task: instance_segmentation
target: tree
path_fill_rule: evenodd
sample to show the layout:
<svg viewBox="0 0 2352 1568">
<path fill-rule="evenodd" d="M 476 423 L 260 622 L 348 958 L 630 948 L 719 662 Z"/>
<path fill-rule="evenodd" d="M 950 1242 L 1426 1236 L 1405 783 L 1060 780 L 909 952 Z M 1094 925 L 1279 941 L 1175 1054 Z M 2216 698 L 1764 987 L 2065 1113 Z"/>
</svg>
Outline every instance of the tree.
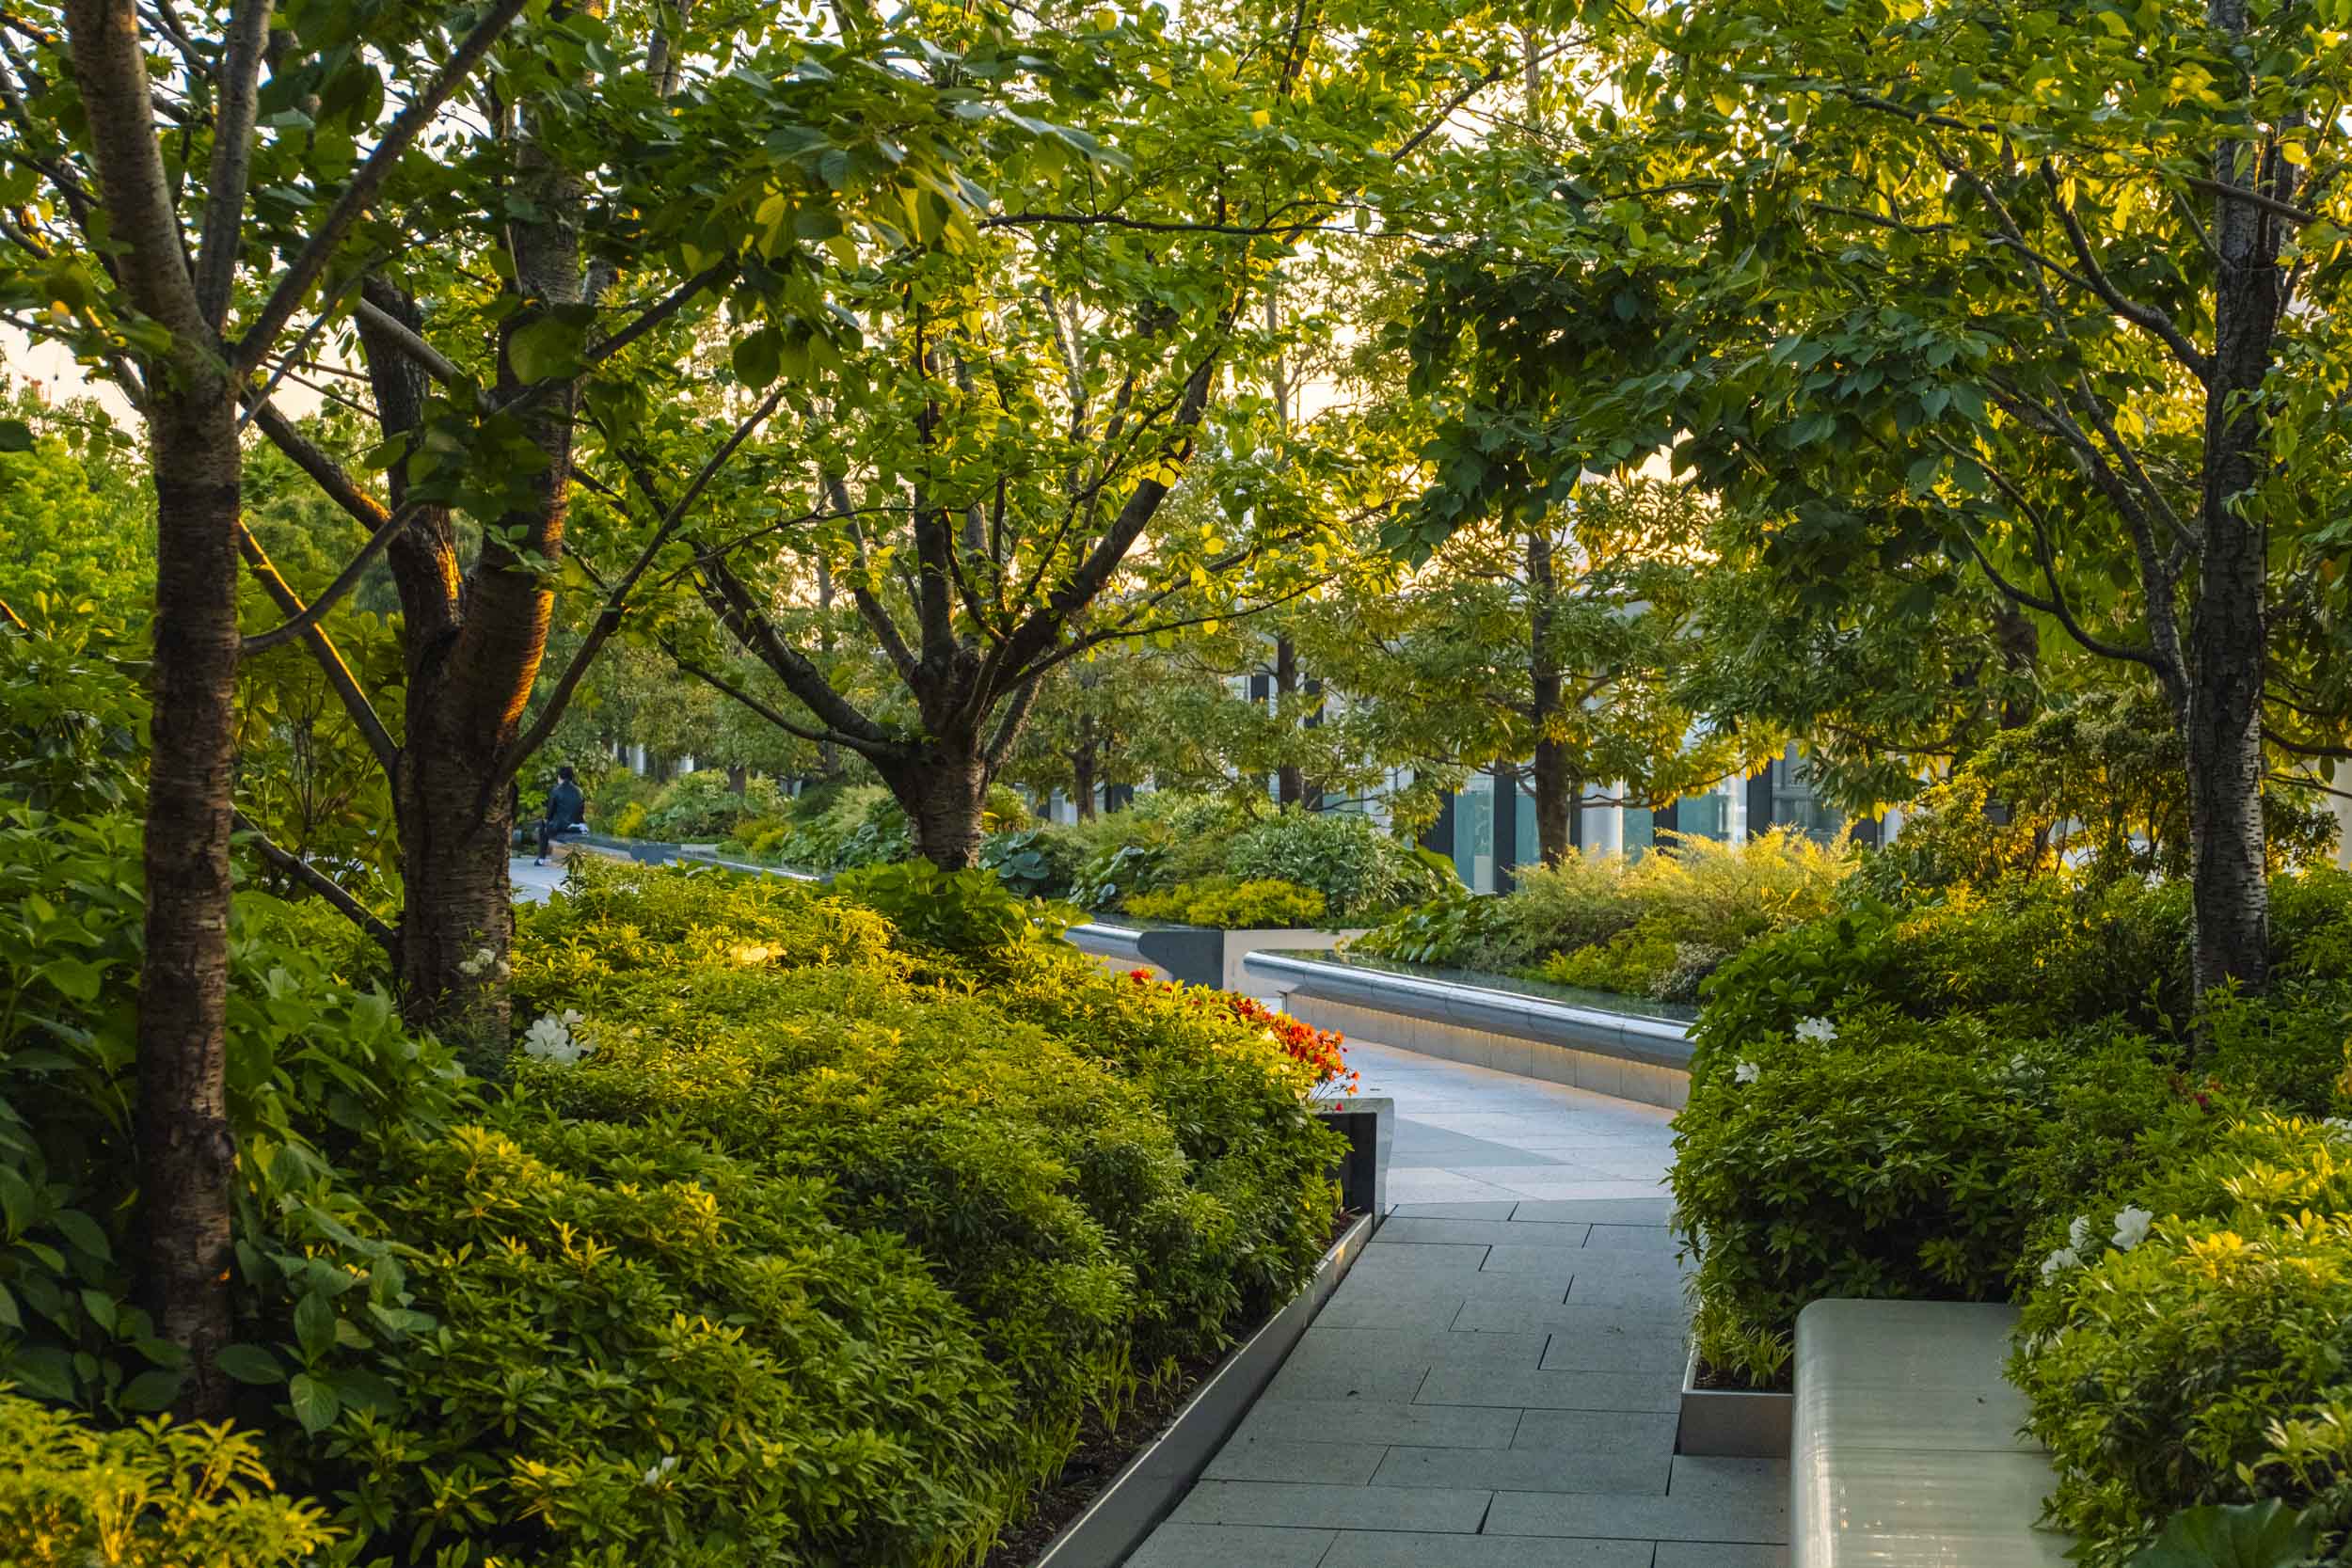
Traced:
<svg viewBox="0 0 2352 1568">
<path fill-rule="evenodd" d="M 1541 860 L 1554 864 L 1572 848 L 1572 813 L 1596 800 L 1663 806 L 1776 751 L 1776 732 L 1707 727 L 1681 694 L 1702 647 L 1694 634 L 1700 583 L 1710 567 L 1692 543 L 1705 527 L 1705 508 L 1682 488 L 1654 482 L 1587 485 L 1569 502 L 1542 516 L 1465 527 L 1391 594 L 1371 595 L 1326 617 L 1305 644 L 1351 702 L 1377 756 L 1432 784 L 1454 784 L 1473 770 L 1531 785 Z"/>
<path fill-rule="evenodd" d="M 1448 388 L 1456 416 L 1435 455 L 1446 478 L 1400 540 L 1425 547 L 1464 519 L 1556 500 L 1588 469 L 1613 470 L 1666 451 L 1734 508 L 1770 520 L 1765 554 L 1794 593 L 1834 606 L 1876 574 L 1913 574 L 1924 593 L 1947 594 L 1962 563 L 2039 632 L 2126 670 L 2158 692 L 2183 737 L 2195 857 L 2195 984 L 2262 988 L 2267 975 L 2261 787 L 2266 742 L 2287 755 L 2339 755 L 2351 702 L 2320 653 L 2341 623 L 2341 593 L 2320 567 L 2343 511 L 2344 413 L 2320 390 L 2344 366 L 2339 102 L 2349 86 L 2342 49 L 2314 12 L 2293 8 L 1948 8 L 1724 0 L 1643 19 L 1618 40 L 1622 68 L 1545 160 L 1493 160 L 1498 184 L 1522 198 L 1484 242 L 1431 258 L 1431 294 L 1416 340 L 1426 387 Z"/>
<path fill-rule="evenodd" d="M 1323 575 L 1314 548 L 1353 513 L 1387 504 L 1394 474 L 1362 465 L 1275 417 L 1264 369 L 1296 325 L 1265 326 L 1261 305 L 1305 237 L 1410 175 L 1449 103 L 1503 70 L 1501 45 L 1433 12 L 1370 13 L 1344 25 L 1318 11 L 1235 6 L 1185 12 L 1025 16 L 1021 25 L 947 40 L 966 62 L 1016 52 L 1056 62 L 1037 110 L 1067 125 L 1064 135 L 1014 146 L 977 119 L 955 162 L 994 202 L 936 252 L 868 246 L 842 259 L 841 295 L 858 332 L 755 332 L 734 343 L 734 368 L 755 382 L 807 363 L 819 372 L 793 449 L 769 453 L 787 515 L 829 511 L 821 527 L 778 546 L 706 551 L 695 578 L 710 615 L 793 694 L 793 711 L 763 704 L 778 726 L 865 756 L 906 808 L 924 854 L 945 867 L 973 863 L 985 784 L 1004 766 L 1046 677 L 1094 647 L 1279 603 Z M 820 554 L 904 693 L 904 717 L 850 702 L 776 623 L 772 562 Z M 1189 518 L 1167 508 L 1183 478 L 1201 503 Z M 651 510 L 667 503 L 660 484 L 644 483 Z"/>
</svg>

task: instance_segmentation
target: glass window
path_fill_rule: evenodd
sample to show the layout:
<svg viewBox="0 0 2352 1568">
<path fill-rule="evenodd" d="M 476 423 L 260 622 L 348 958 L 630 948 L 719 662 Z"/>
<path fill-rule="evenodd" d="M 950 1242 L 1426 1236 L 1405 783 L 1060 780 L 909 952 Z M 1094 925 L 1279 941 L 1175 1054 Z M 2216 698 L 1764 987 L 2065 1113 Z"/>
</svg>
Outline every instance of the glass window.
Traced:
<svg viewBox="0 0 2352 1568">
<path fill-rule="evenodd" d="M 1688 837 L 1725 841 L 1729 837 L 1731 801 L 1721 790 L 1684 798 L 1677 806 L 1677 832 Z"/>
<path fill-rule="evenodd" d="M 1454 859 L 1462 880 L 1472 893 L 1489 894 L 1495 891 L 1493 848 L 1495 822 L 1493 779 L 1484 775 L 1474 778 L 1455 798 L 1454 823 Z"/>
<path fill-rule="evenodd" d="M 1627 806 L 1622 813 L 1623 827 L 1622 852 L 1629 861 L 1639 859 L 1655 846 L 1655 814 L 1651 809 Z"/>
<path fill-rule="evenodd" d="M 1513 862 L 1514 866 L 1530 867 L 1539 864 L 1541 860 L 1535 799 L 1531 781 L 1521 779 L 1517 785 L 1517 807 L 1515 815 L 1515 839 Z"/>
</svg>

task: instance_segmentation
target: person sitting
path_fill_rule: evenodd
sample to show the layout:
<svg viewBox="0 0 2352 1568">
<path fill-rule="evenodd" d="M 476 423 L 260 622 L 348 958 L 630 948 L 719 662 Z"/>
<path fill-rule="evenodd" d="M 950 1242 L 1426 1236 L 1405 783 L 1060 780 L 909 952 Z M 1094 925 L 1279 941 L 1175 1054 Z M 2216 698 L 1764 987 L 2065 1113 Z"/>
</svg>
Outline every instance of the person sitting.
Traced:
<svg viewBox="0 0 2352 1568">
<path fill-rule="evenodd" d="M 575 781 L 574 769 L 566 764 L 559 768 L 557 782 L 548 799 L 539 828 L 538 853 L 533 865 L 544 865 L 558 836 L 585 831 L 584 813 L 584 795 Z"/>
</svg>

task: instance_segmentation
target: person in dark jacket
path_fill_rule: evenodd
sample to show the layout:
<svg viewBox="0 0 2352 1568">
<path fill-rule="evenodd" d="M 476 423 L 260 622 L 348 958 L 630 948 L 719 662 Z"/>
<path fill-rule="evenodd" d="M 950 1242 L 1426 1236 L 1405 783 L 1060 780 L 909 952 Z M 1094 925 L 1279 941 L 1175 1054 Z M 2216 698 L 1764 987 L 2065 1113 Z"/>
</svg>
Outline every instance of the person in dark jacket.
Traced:
<svg viewBox="0 0 2352 1568">
<path fill-rule="evenodd" d="M 533 864 L 544 864 L 555 839 L 560 835 L 584 827 L 584 795 L 575 781 L 574 769 L 567 765 L 559 768 L 558 780 L 548 799 L 539 830 L 538 853 Z"/>
</svg>

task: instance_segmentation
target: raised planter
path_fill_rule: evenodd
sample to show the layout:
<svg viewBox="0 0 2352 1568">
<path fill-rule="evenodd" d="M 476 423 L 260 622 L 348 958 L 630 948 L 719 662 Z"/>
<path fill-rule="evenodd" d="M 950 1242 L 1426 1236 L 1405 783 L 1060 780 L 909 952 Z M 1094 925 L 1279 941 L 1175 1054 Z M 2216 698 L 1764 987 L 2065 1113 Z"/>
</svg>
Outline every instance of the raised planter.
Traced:
<svg viewBox="0 0 2352 1568">
<path fill-rule="evenodd" d="M 1261 950 L 1244 957 L 1245 990 L 1253 995 L 1273 996 L 1283 1010 L 1314 1026 L 1338 1029 L 1350 1037 L 1669 1108 L 1679 1108 L 1688 1097 L 1691 1047 L 1686 1021 L 1655 1013 L 1619 1012 L 1540 994 L 1300 954 Z"/>
<path fill-rule="evenodd" d="M 1675 1451 L 1694 1456 L 1787 1458 L 1790 1452 L 1794 1401 L 1791 1394 L 1743 1390 L 1707 1389 L 1696 1386 L 1698 1356 L 1694 1346 L 1686 1363 Z"/>
<path fill-rule="evenodd" d="M 1072 928 L 1066 935 L 1073 944 L 1097 957 L 1149 965 L 1182 982 L 1248 993 L 1250 982 L 1244 966 L 1248 955 L 1263 951 L 1330 951 L 1342 942 L 1363 933 L 1359 930 L 1326 931 L 1302 928 L 1226 929 L 1188 926 L 1125 927 L 1104 922 L 1090 922 Z"/>
<path fill-rule="evenodd" d="M 1367 1212 L 1355 1221 L 1325 1255 L 1308 1285 L 1230 1354 L 1178 1410 L 1165 1432 L 1131 1459 L 1101 1495 L 1053 1539 L 1033 1568 L 1114 1568 L 1127 1558 L 1183 1498 L 1269 1382 L 1370 1240 L 1375 1217 Z"/>
</svg>

